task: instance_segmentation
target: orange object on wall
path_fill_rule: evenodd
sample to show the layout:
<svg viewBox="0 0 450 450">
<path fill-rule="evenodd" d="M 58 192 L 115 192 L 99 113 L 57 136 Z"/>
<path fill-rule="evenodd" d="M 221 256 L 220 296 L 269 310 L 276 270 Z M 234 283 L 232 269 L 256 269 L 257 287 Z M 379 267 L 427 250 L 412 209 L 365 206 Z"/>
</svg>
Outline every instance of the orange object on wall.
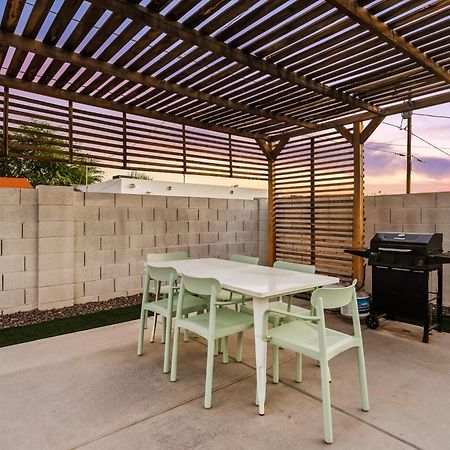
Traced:
<svg viewBox="0 0 450 450">
<path fill-rule="evenodd" d="M 33 187 L 28 180 L 29 179 L 23 178 L 1 177 L 0 178 L 0 188 L 18 188 L 29 189 L 33 189 Z"/>
</svg>

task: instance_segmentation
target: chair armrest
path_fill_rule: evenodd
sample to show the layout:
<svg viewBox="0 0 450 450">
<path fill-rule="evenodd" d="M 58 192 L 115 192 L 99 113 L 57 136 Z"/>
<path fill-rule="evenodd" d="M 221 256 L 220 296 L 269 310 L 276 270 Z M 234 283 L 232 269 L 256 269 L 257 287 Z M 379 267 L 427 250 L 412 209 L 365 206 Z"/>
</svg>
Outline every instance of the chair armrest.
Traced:
<svg viewBox="0 0 450 450">
<path fill-rule="evenodd" d="M 219 301 L 216 301 L 215 304 L 219 306 L 229 305 L 233 305 L 238 304 L 245 303 L 249 301 L 248 299 L 242 299 L 240 300 Z"/>
</svg>

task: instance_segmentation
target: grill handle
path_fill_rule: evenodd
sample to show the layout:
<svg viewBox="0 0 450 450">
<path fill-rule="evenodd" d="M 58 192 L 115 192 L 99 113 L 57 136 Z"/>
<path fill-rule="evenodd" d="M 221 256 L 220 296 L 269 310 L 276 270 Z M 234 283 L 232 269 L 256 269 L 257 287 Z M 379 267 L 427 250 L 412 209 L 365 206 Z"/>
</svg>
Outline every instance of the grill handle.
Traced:
<svg viewBox="0 0 450 450">
<path fill-rule="evenodd" d="M 393 248 L 379 247 L 378 250 L 381 251 L 393 252 L 400 253 L 411 253 L 412 251 L 412 249 L 405 249 Z"/>
</svg>

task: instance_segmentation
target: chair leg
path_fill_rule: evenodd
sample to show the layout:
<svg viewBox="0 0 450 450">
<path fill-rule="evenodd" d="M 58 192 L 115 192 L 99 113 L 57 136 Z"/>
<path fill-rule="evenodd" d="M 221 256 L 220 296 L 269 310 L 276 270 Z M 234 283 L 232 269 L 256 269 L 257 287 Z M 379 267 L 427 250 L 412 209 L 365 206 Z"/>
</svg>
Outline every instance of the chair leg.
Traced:
<svg viewBox="0 0 450 450">
<path fill-rule="evenodd" d="M 363 411 L 369 411 L 369 401 L 368 394 L 367 381 L 365 365 L 365 361 L 363 348 L 361 346 L 357 348 L 358 357 L 359 375 L 360 387 L 361 403 L 361 407 Z"/>
<path fill-rule="evenodd" d="M 145 331 L 145 317 L 147 316 L 148 312 L 142 308 L 141 311 L 139 327 L 138 343 L 137 354 L 138 356 L 142 355 L 143 351 L 144 329 Z"/>
<path fill-rule="evenodd" d="M 212 402 L 212 392 L 213 376 L 214 354 L 214 340 L 208 338 L 207 362 L 206 372 L 205 389 L 204 407 L 207 409 L 211 408 Z"/>
<path fill-rule="evenodd" d="M 219 353 L 219 339 L 216 339 L 214 342 L 214 356 L 217 356 Z"/>
<path fill-rule="evenodd" d="M 300 353 L 296 353 L 296 374 L 295 381 L 298 383 L 302 382 L 302 354 Z"/>
<path fill-rule="evenodd" d="M 326 361 L 322 361 L 320 366 L 321 374 L 322 399 L 323 417 L 324 435 L 324 439 L 326 443 L 332 443 L 333 441 L 332 423 L 331 408 L 331 403 L 329 381 L 329 374 L 328 365 Z"/>
<path fill-rule="evenodd" d="M 222 338 L 218 340 L 218 351 L 219 353 L 223 353 L 223 339 L 225 338 Z"/>
<path fill-rule="evenodd" d="M 184 342 L 188 342 L 189 338 L 189 331 L 186 329 L 184 329 L 183 332 L 183 340 Z M 187 314 L 183 316 L 183 318 L 187 318 L 188 316 Z"/>
<path fill-rule="evenodd" d="M 172 355 L 171 369 L 170 376 L 170 381 L 174 382 L 177 378 L 177 362 L 178 348 L 178 344 L 180 329 L 176 324 L 175 326 L 173 342 Z"/>
<path fill-rule="evenodd" d="M 171 332 L 171 328 L 172 319 L 167 317 L 166 322 L 166 330 L 165 340 L 164 355 L 163 372 L 165 373 L 169 373 L 170 371 L 170 354 Z"/>
<path fill-rule="evenodd" d="M 166 325 L 167 322 L 165 317 L 161 316 L 162 320 L 162 327 L 161 340 L 161 344 L 163 344 L 165 343 Z"/>
<path fill-rule="evenodd" d="M 275 345 L 272 345 L 272 382 L 276 385 L 279 381 L 279 347 Z"/>
<path fill-rule="evenodd" d="M 146 311 L 144 318 L 144 329 L 147 329 L 148 327 L 148 319 L 149 311 Z"/>
<path fill-rule="evenodd" d="M 157 316 L 159 316 L 155 313 L 154 312 L 153 318 L 153 322 L 151 334 L 150 342 L 154 342 L 156 330 L 157 322 Z"/>
<path fill-rule="evenodd" d="M 241 362 L 242 360 L 243 339 L 243 332 L 239 332 L 237 338 L 236 362 Z"/>
<path fill-rule="evenodd" d="M 226 364 L 229 362 L 229 354 L 228 341 L 228 337 L 224 337 L 222 341 L 223 343 L 223 363 Z"/>
</svg>

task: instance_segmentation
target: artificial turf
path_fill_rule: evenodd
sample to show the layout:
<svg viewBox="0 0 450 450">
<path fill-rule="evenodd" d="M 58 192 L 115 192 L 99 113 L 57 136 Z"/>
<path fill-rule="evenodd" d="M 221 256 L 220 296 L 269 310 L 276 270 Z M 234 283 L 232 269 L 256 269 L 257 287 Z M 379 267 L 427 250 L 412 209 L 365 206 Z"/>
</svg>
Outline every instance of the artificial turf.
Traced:
<svg viewBox="0 0 450 450">
<path fill-rule="evenodd" d="M 42 323 L 12 328 L 0 329 L 0 347 L 3 347 L 16 344 L 45 338 L 85 330 L 137 319 L 140 314 L 140 304 L 136 305 L 72 317 L 57 319 Z"/>
</svg>

